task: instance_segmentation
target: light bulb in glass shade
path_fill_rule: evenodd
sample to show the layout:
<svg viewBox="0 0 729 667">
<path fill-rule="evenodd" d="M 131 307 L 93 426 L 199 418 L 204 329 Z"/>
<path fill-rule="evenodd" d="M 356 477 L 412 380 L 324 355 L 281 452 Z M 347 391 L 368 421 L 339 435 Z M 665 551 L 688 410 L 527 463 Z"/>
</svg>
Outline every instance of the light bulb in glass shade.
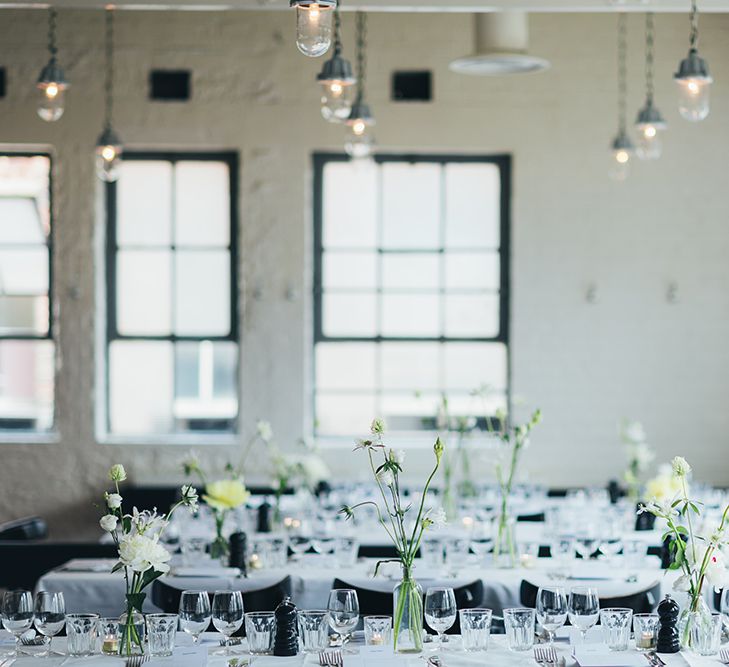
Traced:
<svg viewBox="0 0 729 667">
<path fill-rule="evenodd" d="M 625 181 L 629 175 L 631 158 L 634 151 L 634 147 L 628 136 L 624 132 L 620 132 L 611 145 L 610 164 L 608 173 L 611 179 L 617 181 Z"/>
<path fill-rule="evenodd" d="M 702 121 L 709 115 L 710 107 L 710 86 L 713 80 L 709 73 L 706 61 L 698 55 L 697 50 L 692 48 L 686 58 L 682 60 L 674 77 L 677 84 L 679 97 L 679 111 L 682 117 L 692 122 Z"/>
<path fill-rule="evenodd" d="M 345 138 L 345 150 L 348 155 L 357 158 L 366 157 L 370 155 L 374 146 L 374 138 L 372 129 L 375 124 L 375 120 L 368 105 L 359 97 L 354 103 L 349 117 L 346 121 L 347 129 L 347 134 Z"/>
<path fill-rule="evenodd" d="M 637 137 L 636 150 L 636 155 L 643 160 L 651 160 L 660 158 L 662 147 L 661 133 L 667 129 L 667 124 L 658 110 L 653 104 L 650 98 L 646 102 L 645 106 L 639 111 L 635 125 Z"/>
<path fill-rule="evenodd" d="M 69 85 L 64 76 L 63 70 L 58 66 L 53 59 L 42 70 L 36 85 L 38 98 L 37 112 L 40 118 L 48 122 L 53 122 L 59 120 L 62 116 L 64 112 L 65 100 L 65 91 Z"/>
<path fill-rule="evenodd" d="M 333 57 L 325 62 L 321 72 L 317 77 L 317 81 L 322 86 L 321 112 L 324 119 L 331 122 L 343 122 L 349 118 L 353 104 L 353 99 L 356 80 L 352 72 L 351 63 L 341 56 L 341 47 L 337 44 Z"/>
<path fill-rule="evenodd" d="M 98 177 L 102 180 L 108 182 L 116 181 L 119 175 L 119 170 L 121 162 L 122 147 L 119 139 L 112 130 L 106 129 L 99 138 L 96 148 L 96 169 Z"/>
<path fill-rule="evenodd" d="M 305 55 L 311 57 L 317 57 L 326 53 L 331 46 L 332 38 L 332 27 L 334 11 L 336 0 L 291 0 L 290 5 L 296 9 L 296 43 L 299 50 Z"/>
</svg>

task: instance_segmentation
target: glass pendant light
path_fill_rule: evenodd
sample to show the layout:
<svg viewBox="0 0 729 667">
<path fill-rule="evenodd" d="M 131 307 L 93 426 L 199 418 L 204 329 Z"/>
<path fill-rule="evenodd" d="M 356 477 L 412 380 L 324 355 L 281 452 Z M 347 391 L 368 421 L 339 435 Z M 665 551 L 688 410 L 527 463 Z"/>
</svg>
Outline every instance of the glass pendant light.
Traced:
<svg viewBox="0 0 729 667">
<path fill-rule="evenodd" d="M 659 110 L 654 105 L 653 67 L 654 63 L 654 17 L 652 13 L 646 13 L 646 59 L 645 63 L 646 89 L 646 99 L 643 107 L 639 110 L 635 125 L 637 133 L 637 140 L 636 155 L 643 160 L 651 160 L 660 158 L 662 150 L 661 133 L 667 129 L 667 125 Z"/>
<path fill-rule="evenodd" d="M 627 51 L 627 16 L 624 12 L 618 15 L 618 131 L 611 145 L 609 176 L 616 181 L 623 181 L 628 177 L 631 158 L 634 151 L 634 146 L 627 133 L 626 113 L 627 87 L 627 69 L 626 65 Z"/>
<path fill-rule="evenodd" d="M 679 92 L 679 111 L 682 117 L 692 122 L 702 121 L 709 115 L 710 105 L 709 89 L 713 80 L 709 73 L 708 64 L 698 53 L 698 13 L 696 0 L 692 0 L 690 19 L 691 23 L 690 40 L 690 47 L 687 57 L 680 62 L 678 70 L 674 76 Z"/>
<path fill-rule="evenodd" d="M 352 109 L 354 85 L 356 82 L 350 62 L 342 56 L 341 29 L 341 23 L 339 6 L 336 6 L 334 20 L 334 52 L 332 57 L 324 63 L 322 70 L 316 79 L 322 87 L 321 110 L 323 118 L 330 122 L 342 122 L 348 118 Z"/>
<path fill-rule="evenodd" d="M 290 6 L 296 8 L 296 43 L 300 52 L 309 57 L 317 57 L 326 53 L 331 46 L 332 36 L 332 21 L 335 8 L 337 4 L 337 0 L 290 0 Z"/>
<path fill-rule="evenodd" d="M 65 77 L 63 69 L 57 62 L 56 30 L 57 12 L 54 7 L 49 7 L 48 48 L 51 58 L 41 71 L 36 86 L 38 90 L 38 103 L 37 112 L 40 118 L 48 122 L 54 122 L 60 119 L 64 113 L 65 91 L 70 86 Z"/>
<path fill-rule="evenodd" d="M 96 169 L 98 177 L 102 180 L 108 182 L 116 181 L 118 177 L 122 150 L 121 141 L 112 126 L 113 96 L 113 43 L 114 13 L 113 8 L 106 8 L 106 69 L 105 92 L 105 117 L 104 128 L 97 141 L 96 148 Z"/>
<path fill-rule="evenodd" d="M 366 30 L 367 24 L 366 13 L 358 12 L 356 18 L 357 42 L 357 62 L 358 66 L 357 79 L 357 96 L 346 123 L 348 129 L 345 139 L 345 150 L 352 158 L 364 158 L 370 156 L 375 144 L 372 128 L 375 124 L 375 120 L 365 99 L 366 53 Z"/>
</svg>

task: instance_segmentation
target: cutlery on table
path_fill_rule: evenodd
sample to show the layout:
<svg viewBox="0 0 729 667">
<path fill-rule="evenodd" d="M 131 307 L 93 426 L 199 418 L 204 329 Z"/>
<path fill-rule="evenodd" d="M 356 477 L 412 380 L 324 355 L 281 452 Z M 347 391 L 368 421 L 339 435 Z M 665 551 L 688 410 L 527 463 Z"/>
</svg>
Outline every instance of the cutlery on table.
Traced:
<svg viewBox="0 0 729 667">
<path fill-rule="evenodd" d="M 719 653 L 719 660 L 724 664 L 729 664 L 729 650 L 725 649 L 721 649 Z"/>
<path fill-rule="evenodd" d="M 558 663 L 558 657 L 556 651 L 553 647 L 534 647 L 534 658 L 537 663 L 546 667 L 556 666 Z"/>
</svg>

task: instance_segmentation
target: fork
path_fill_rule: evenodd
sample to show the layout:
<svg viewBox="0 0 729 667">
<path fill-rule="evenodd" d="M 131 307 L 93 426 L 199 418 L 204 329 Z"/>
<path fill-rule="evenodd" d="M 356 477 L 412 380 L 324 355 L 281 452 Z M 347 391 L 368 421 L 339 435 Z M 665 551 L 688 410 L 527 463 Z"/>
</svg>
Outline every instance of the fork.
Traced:
<svg viewBox="0 0 729 667">
<path fill-rule="evenodd" d="M 343 655 L 341 650 L 333 650 L 331 655 L 333 662 L 333 667 L 343 667 Z"/>
<path fill-rule="evenodd" d="M 557 655 L 555 649 L 552 647 L 535 647 L 534 652 L 535 661 L 541 665 L 556 665 L 558 661 Z"/>
<path fill-rule="evenodd" d="M 323 651 L 318 654 L 319 660 L 319 664 L 323 667 L 328 667 L 330 664 L 328 654 Z"/>
<path fill-rule="evenodd" d="M 729 650 L 725 649 L 721 649 L 719 653 L 719 660 L 724 664 L 729 664 Z"/>
</svg>

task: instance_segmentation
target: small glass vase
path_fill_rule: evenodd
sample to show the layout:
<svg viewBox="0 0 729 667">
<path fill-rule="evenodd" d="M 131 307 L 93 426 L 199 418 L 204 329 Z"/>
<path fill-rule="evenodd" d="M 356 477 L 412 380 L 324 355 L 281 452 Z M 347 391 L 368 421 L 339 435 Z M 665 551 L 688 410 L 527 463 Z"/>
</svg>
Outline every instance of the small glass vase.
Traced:
<svg viewBox="0 0 729 667">
<path fill-rule="evenodd" d="M 144 653 L 145 621 L 143 614 L 128 604 L 126 612 L 119 617 L 119 626 L 121 630 L 121 641 L 119 650 L 119 654 L 125 656 L 140 655 Z"/>
<path fill-rule="evenodd" d="M 494 566 L 498 568 L 515 568 L 518 564 L 518 556 L 515 535 L 515 531 L 516 519 L 506 510 L 502 510 L 496 520 L 497 524 L 493 550 L 493 558 Z"/>
<path fill-rule="evenodd" d="M 703 646 L 706 642 L 705 636 L 712 632 L 712 615 L 708 606 L 703 597 L 699 597 L 695 600 L 690 601 L 689 607 L 683 610 L 678 621 L 679 640 L 682 649 L 698 652 L 700 646 Z"/>
<path fill-rule="evenodd" d="M 403 565 L 402 578 L 393 591 L 393 648 L 395 653 L 418 653 L 422 651 L 423 645 L 423 593 L 422 588 L 412 576 L 412 567 Z"/>
</svg>

